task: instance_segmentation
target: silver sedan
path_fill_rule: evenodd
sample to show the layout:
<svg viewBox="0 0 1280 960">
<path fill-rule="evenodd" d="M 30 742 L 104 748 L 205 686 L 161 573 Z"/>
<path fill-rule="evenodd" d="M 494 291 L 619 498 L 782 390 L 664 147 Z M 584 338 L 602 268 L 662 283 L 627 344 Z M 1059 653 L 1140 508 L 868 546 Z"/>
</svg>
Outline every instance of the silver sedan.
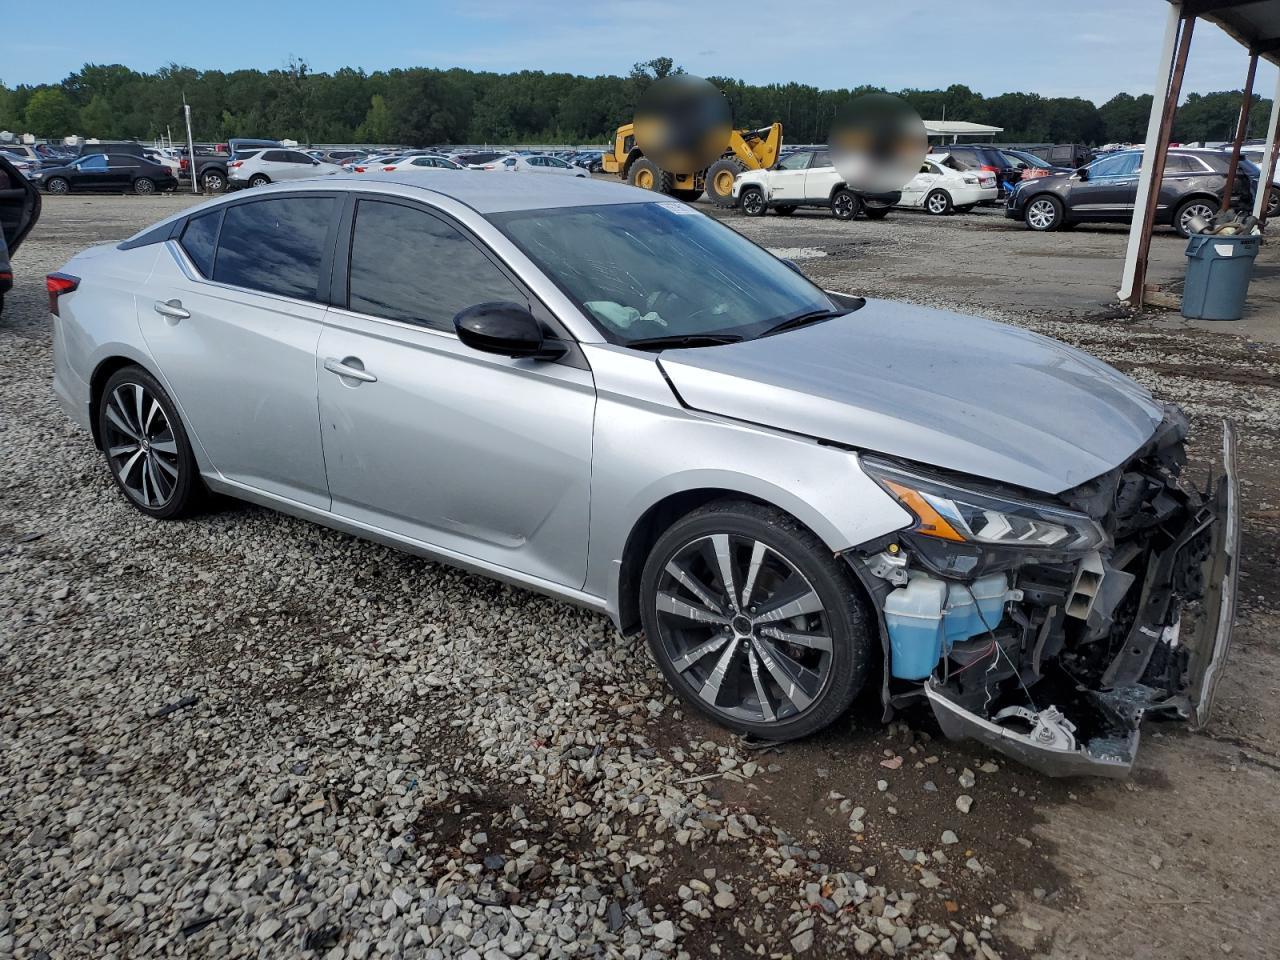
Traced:
<svg viewBox="0 0 1280 960">
<path fill-rule="evenodd" d="M 731 729 L 775 741 L 809 734 L 837 719 L 869 682 L 889 713 L 928 705 L 948 735 L 977 738 L 1049 773 L 1124 773 L 1131 765 L 1144 709 L 1205 721 L 1231 629 L 1237 516 L 1229 430 L 1222 474 L 1203 492 L 1180 478 L 1187 420 L 1117 371 L 1064 344 L 985 320 L 824 291 L 790 265 L 685 204 L 622 185 L 566 177 L 510 178 L 467 172 L 417 171 L 273 185 L 190 208 L 119 244 L 85 250 L 48 279 L 55 334 L 54 387 L 68 414 L 90 434 L 122 495 L 144 514 L 164 521 L 191 514 L 208 491 L 245 499 L 603 611 L 627 635 L 643 632 L 658 666 L 686 701 Z"/>
</svg>

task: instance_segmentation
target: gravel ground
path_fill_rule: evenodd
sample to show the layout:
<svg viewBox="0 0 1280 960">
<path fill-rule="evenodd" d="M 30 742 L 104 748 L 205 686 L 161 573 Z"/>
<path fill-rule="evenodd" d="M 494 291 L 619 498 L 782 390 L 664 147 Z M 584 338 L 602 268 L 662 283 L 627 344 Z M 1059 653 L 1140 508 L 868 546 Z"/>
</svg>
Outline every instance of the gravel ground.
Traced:
<svg viewBox="0 0 1280 960">
<path fill-rule="evenodd" d="M 1031 237 L 986 211 L 939 220 L 905 213 L 876 224 L 809 216 L 726 219 L 756 240 L 792 256 L 825 285 L 965 309 L 1032 327 L 1089 348 L 1188 408 L 1206 436 L 1222 414 L 1241 422 L 1246 504 L 1242 613 L 1214 724 L 1202 734 L 1154 727 L 1133 780 L 1049 782 L 967 745 L 942 742 L 923 714 L 882 728 L 870 703 L 807 742 L 760 751 L 680 710 L 640 646 L 591 613 L 255 508 L 228 503 L 184 524 L 156 524 L 124 505 L 87 437 L 71 427 L 53 402 L 43 276 L 88 243 L 120 238 L 190 201 L 183 198 L 50 198 L 42 222 L 15 260 L 18 282 L 0 329 L 0 956 L 614 957 L 873 956 L 979 957 L 1271 957 L 1280 935 L 1276 913 L 1280 726 L 1270 708 L 1280 690 L 1277 429 L 1280 349 L 1227 334 L 1181 328 L 1156 315 L 1115 320 L 1103 305 L 1124 236 L 1110 229 Z M 1156 242 L 1166 273 L 1177 260 L 1176 240 Z"/>
</svg>

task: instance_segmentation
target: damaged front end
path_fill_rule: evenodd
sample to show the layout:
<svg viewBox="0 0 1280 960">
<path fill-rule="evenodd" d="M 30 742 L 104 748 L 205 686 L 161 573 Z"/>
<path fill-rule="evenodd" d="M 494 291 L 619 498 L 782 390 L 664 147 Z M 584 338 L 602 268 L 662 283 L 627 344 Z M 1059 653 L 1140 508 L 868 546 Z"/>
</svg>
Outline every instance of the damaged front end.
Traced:
<svg viewBox="0 0 1280 960">
<path fill-rule="evenodd" d="M 911 528 L 848 552 L 848 561 L 872 595 L 880 616 L 885 655 L 884 699 L 887 713 L 925 697 L 948 738 L 974 738 L 1048 775 L 1126 776 L 1133 764 L 1144 716 L 1186 719 L 1198 727 L 1206 723 L 1230 640 L 1235 600 L 1239 521 L 1233 428 L 1223 424 L 1222 467 L 1201 492 L 1182 478 L 1187 423 L 1180 410 L 1171 406 L 1161 426 L 1128 462 L 1051 500 L 868 457 L 863 467 L 917 519 Z"/>
</svg>

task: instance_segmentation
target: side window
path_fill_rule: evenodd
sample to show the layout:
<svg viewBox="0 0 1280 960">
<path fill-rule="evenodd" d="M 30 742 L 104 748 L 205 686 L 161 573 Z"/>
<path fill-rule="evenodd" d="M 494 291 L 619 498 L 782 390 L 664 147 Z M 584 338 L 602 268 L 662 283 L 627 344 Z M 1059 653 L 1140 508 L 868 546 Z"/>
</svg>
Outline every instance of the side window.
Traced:
<svg viewBox="0 0 1280 960">
<path fill-rule="evenodd" d="M 313 158 L 299 152 L 286 152 L 284 156 L 287 162 L 310 165 Z"/>
<path fill-rule="evenodd" d="M 815 154 L 810 169 L 823 168 L 832 166 L 829 151 L 820 151 Z"/>
<path fill-rule="evenodd" d="M 349 308 L 354 311 L 452 332 L 454 315 L 468 307 L 488 301 L 527 302 L 516 286 L 463 234 L 444 221 L 424 211 L 393 203 L 359 200 L 351 247 L 349 275 Z"/>
<path fill-rule="evenodd" d="M 562 168 L 567 168 L 569 164 L 558 158 L 548 158 L 544 161 L 547 166 Z"/>
<path fill-rule="evenodd" d="M 1183 154 L 1168 154 L 1166 161 L 1165 175 L 1174 175 L 1202 174 L 1207 172 L 1201 162 L 1196 157 Z"/>
<path fill-rule="evenodd" d="M 258 159 L 270 162 L 285 162 L 285 152 L 277 150 L 269 150 L 262 153 Z"/>
<path fill-rule="evenodd" d="M 105 155 L 95 155 L 82 159 L 77 166 L 80 171 L 105 171 L 107 168 L 107 159 Z"/>
<path fill-rule="evenodd" d="M 1136 172 L 1141 155 L 1133 152 L 1120 155 L 1105 158 L 1096 162 L 1089 170 L 1089 179 L 1126 176 Z"/>
<path fill-rule="evenodd" d="M 307 300 L 316 300 L 322 260 L 330 223 L 338 217 L 338 201 L 331 197 L 288 197 L 233 205 L 227 209 L 219 239 L 213 279 L 231 285 Z"/>
<path fill-rule="evenodd" d="M 811 154 L 806 152 L 799 152 L 792 154 L 781 161 L 778 165 L 779 170 L 797 171 L 805 169 L 809 164 Z"/>
<path fill-rule="evenodd" d="M 219 209 L 212 212 L 191 218 L 184 228 L 179 242 L 194 264 L 203 276 L 208 278 L 213 276 L 215 247 L 218 231 L 224 210 Z"/>
<path fill-rule="evenodd" d="M 131 168 L 138 165 L 138 158 L 122 155 L 108 155 L 108 166 L 111 168 Z"/>
</svg>

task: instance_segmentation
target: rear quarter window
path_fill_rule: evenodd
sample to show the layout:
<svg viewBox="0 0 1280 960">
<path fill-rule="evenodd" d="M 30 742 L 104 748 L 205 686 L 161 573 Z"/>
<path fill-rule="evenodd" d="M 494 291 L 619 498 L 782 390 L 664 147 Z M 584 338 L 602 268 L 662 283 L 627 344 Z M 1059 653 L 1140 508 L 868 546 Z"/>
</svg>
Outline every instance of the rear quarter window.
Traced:
<svg viewBox="0 0 1280 960">
<path fill-rule="evenodd" d="M 179 240 L 180 244 L 198 270 L 205 278 L 213 277 L 216 242 L 224 211 L 219 209 L 212 212 L 193 217 L 187 222 Z"/>
</svg>

